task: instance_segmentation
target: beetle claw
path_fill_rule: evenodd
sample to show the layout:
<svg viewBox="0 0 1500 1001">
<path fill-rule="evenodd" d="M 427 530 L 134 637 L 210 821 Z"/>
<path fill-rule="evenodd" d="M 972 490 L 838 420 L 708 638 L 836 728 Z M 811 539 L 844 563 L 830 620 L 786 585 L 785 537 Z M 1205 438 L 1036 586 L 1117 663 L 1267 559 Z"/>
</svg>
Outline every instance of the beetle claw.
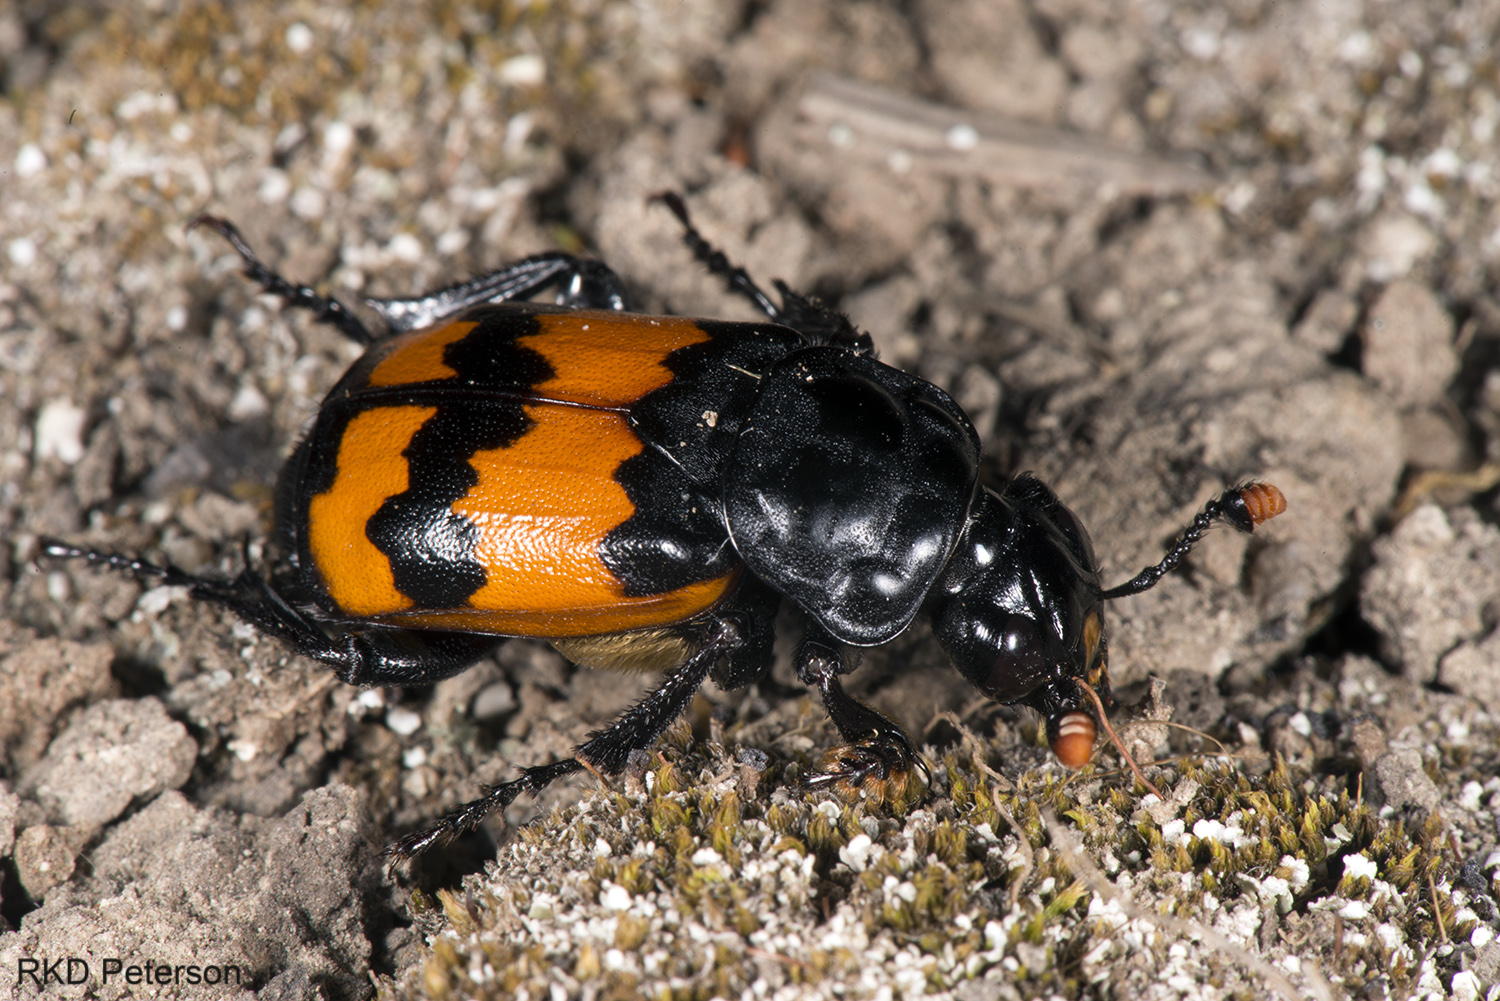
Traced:
<svg viewBox="0 0 1500 1001">
<path fill-rule="evenodd" d="M 930 775 L 925 764 L 903 736 L 881 733 L 853 743 L 838 746 L 824 755 L 817 771 L 806 780 L 807 787 L 814 790 L 830 789 L 843 800 L 862 799 L 876 805 L 884 803 L 901 806 L 915 801 L 929 783 Z"/>
</svg>

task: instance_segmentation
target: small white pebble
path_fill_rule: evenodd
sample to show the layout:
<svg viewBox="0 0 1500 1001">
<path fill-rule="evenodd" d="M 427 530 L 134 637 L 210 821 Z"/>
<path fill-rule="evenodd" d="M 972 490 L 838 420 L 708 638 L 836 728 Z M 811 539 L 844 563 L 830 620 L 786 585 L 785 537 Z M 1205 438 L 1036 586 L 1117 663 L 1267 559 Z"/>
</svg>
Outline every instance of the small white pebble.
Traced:
<svg viewBox="0 0 1500 1001">
<path fill-rule="evenodd" d="M 1479 981 L 1477 975 L 1471 970 L 1463 970 L 1454 974 L 1451 982 L 1450 997 L 1455 1001 L 1477 1001 L 1483 986 Z"/>
<path fill-rule="evenodd" d="M 840 860 L 855 872 L 862 872 L 867 867 L 873 844 L 872 839 L 864 834 L 859 834 L 850 840 L 848 844 L 839 850 Z"/>
<path fill-rule="evenodd" d="M 1369 916 L 1369 905 L 1363 901 L 1350 901 L 1338 912 L 1343 918 L 1351 920 L 1361 920 Z"/>
<path fill-rule="evenodd" d="M 299 188 L 293 193 L 289 204 L 293 213 L 303 219 L 314 220 L 322 218 L 326 211 L 326 199 L 321 191 L 316 188 L 305 186 Z"/>
<path fill-rule="evenodd" d="M 329 123 L 324 129 L 323 140 L 324 147 L 327 152 L 334 155 L 340 155 L 344 153 L 353 145 L 356 133 L 352 125 L 342 120 L 336 120 Z"/>
<path fill-rule="evenodd" d="M 1481 799 L 1483 792 L 1483 787 L 1476 781 L 1471 780 L 1462 787 L 1459 799 L 1460 804 L 1467 810 L 1478 812 L 1481 808 Z"/>
<path fill-rule="evenodd" d="M 465 229 L 455 228 L 442 233 L 437 239 L 435 246 L 438 252 L 445 256 L 452 256 L 465 248 L 471 240 L 469 234 Z"/>
<path fill-rule="evenodd" d="M 958 124 L 949 128 L 945 134 L 945 141 L 949 148 L 958 151 L 968 151 L 976 148 L 979 142 L 979 134 L 973 126 L 968 124 Z"/>
<path fill-rule="evenodd" d="M 417 263 L 422 259 L 424 252 L 420 241 L 410 233 L 398 233 L 389 242 L 386 249 L 389 254 L 398 260 L 410 263 Z"/>
<path fill-rule="evenodd" d="M 1221 42 L 1219 34 L 1211 29 L 1202 27 L 1196 27 L 1185 30 L 1181 36 L 1181 43 L 1184 50 L 1191 56 L 1198 60 L 1205 61 L 1211 60 L 1219 53 Z"/>
<path fill-rule="evenodd" d="M 290 180 L 284 171 L 274 168 L 268 168 L 262 175 L 257 194 L 262 203 L 269 205 L 279 204 L 287 199 L 291 191 L 291 185 Z"/>
<path fill-rule="evenodd" d="M 612 853 L 612 847 L 607 840 L 602 838 L 597 838 L 593 848 L 593 852 L 596 858 L 608 858 Z"/>
<path fill-rule="evenodd" d="M 546 65 L 541 56 L 534 54 L 524 54 L 511 57 L 500 64 L 498 71 L 499 78 L 503 83 L 519 86 L 538 86 L 544 82 L 546 77 Z"/>
<path fill-rule="evenodd" d="M 70 579 L 66 574 L 59 571 L 53 571 L 47 575 L 47 588 L 48 596 L 55 604 L 64 604 L 71 596 L 71 584 Z"/>
<path fill-rule="evenodd" d="M 22 145 L 14 160 L 14 167 L 16 174 L 20 177 L 28 177 L 41 171 L 47 166 L 48 160 L 44 152 L 34 143 L 27 143 Z"/>
<path fill-rule="evenodd" d="M 420 746 L 415 746 L 404 750 L 402 757 L 403 766 L 408 769 L 415 769 L 427 764 L 428 757 L 426 749 Z"/>
<path fill-rule="evenodd" d="M 228 413 L 232 420 L 240 421 L 264 415 L 269 411 L 269 404 L 264 395 L 253 385 L 245 384 L 240 387 L 229 404 Z"/>
<path fill-rule="evenodd" d="M 301 55 L 307 53 L 312 47 L 314 43 L 314 35 L 311 29 L 305 24 L 301 22 L 295 22 L 287 27 L 284 38 L 287 46 L 293 53 Z"/>
<path fill-rule="evenodd" d="M 851 127 L 843 123 L 835 123 L 829 127 L 827 137 L 831 145 L 838 149 L 847 149 L 852 148 L 856 140 L 855 133 Z"/>
<path fill-rule="evenodd" d="M 410 736 L 422 727 L 422 718 L 419 714 L 403 707 L 393 707 L 387 712 L 385 721 L 388 728 L 400 736 Z"/>
<path fill-rule="evenodd" d="M 632 902 L 632 896 L 624 887 L 611 883 L 606 883 L 605 888 L 600 895 L 600 905 L 607 910 L 616 911 L 623 911 L 628 909 Z"/>
<path fill-rule="evenodd" d="M 167 608 L 178 594 L 185 589 L 170 587 L 156 587 L 143 592 L 136 602 L 136 612 L 144 617 L 155 617 Z"/>
<path fill-rule="evenodd" d="M 706 866 L 715 865 L 723 861 L 722 857 L 717 851 L 710 847 L 703 847 L 694 852 L 690 859 L 692 863 L 697 866 Z"/>
<path fill-rule="evenodd" d="M 34 449 L 37 460 L 55 457 L 69 465 L 76 464 L 84 455 L 83 431 L 87 413 L 67 399 L 58 399 L 45 404 L 37 417 L 34 432 Z"/>
<path fill-rule="evenodd" d="M 1376 863 L 1362 852 L 1361 853 L 1344 857 L 1344 874 L 1349 877 L 1375 879 L 1378 874 L 1378 867 Z"/>
<path fill-rule="evenodd" d="M 38 255 L 35 242 L 30 237 L 18 237 L 11 240 L 7 246 L 7 253 L 10 260 L 16 267 L 23 268 L 28 267 L 34 263 Z"/>
<path fill-rule="evenodd" d="M 1299 891 L 1308 885 L 1310 878 L 1310 866 L 1305 860 L 1284 855 L 1280 864 L 1290 870 L 1288 881 L 1292 890 Z"/>
</svg>

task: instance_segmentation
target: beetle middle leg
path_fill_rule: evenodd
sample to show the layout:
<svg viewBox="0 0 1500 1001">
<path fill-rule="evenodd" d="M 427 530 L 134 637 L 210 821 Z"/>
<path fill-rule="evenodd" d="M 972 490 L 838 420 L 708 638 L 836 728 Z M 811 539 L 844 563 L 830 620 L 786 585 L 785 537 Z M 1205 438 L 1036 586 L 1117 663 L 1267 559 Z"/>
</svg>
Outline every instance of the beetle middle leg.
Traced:
<svg viewBox="0 0 1500 1001">
<path fill-rule="evenodd" d="M 862 789 L 867 798 L 900 802 L 908 801 L 918 790 L 914 767 L 922 764 L 901 726 L 846 694 L 838 677 L 844 670 L 838 647 L 816 627 L 812 627 L 796 654 L 796 670 L 801 681 L 818 689 L 826 711 L 845 743 L 827 753 L 820 764 L 820 770 L 807 780 L 810 788 L 832 787 L 845 796 Z"/>
<path fill-rule="evenodd" d="M 432 326 L 450 319 L 479 304 L 524 299 L 549 288 L 557 289 L 556 304 L 576 308 L 627 310 L 623 280 L 607 265 L 562 252 L 545 252 L 471 279 L 411 298 L 367 298 L 364 302 L 384 319 L 391 334 Z M 244 274 L 267 292 L 283 299 L 289 306 L 311 310 L 316 320 L 330 324 L 356 343 L 370 344 L 379 338 L 338 300 L 288 280 L 260 260 L 234 224 L 217 216 L 203 215 L 194 219 L 189 228 L 204 226 L 220 234 L 242 258 Z"/>
</svg>

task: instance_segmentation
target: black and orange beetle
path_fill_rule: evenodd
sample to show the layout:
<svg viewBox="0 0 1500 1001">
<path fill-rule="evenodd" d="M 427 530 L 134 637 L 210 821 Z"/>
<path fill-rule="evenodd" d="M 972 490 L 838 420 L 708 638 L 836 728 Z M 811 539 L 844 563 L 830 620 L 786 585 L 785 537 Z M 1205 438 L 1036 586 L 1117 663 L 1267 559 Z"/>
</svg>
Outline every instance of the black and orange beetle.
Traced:
<svg viewBox="0 0 1500 1001">
<path fill-rule="evenodd" d="M 198 218 L 231 242 L 252 281 L 370 347 L 335 386 L 280 476 L 276 509 L 278 559 L 268 575 L 247 568 L 231 581 L 197 577 L 171 567 L 46 539 L 42 551 L 189 588 L 192 597 L 220 604 L 356 685 L 426 684 L 461 672 L 508 637 L 544 638 L 582 666 L 663 669 L 662 684 L 564 760 L 531 769 L 391 849 L 406 858 L 475 827 L 488 812 L 583 767 L 614 775 L 681 715 L 706 677 L 730 689 L 760 680 L 771 663 L 776 612 L 785 599 L 804 612 L 807 632 L 794 657 L 799 678 L 817 690 L 843 741 L 809 782 L 855 786 L 909 776 L 917 757 L 900 727 L 843 692 L 844 648 L 883 644 L 925 613 L 957 669 L 988 697 L 1038 710 L 1057 756 L 1074 768 L 1089 760 L 1097 717 L 1110 701 L 1102 602 L 1153 587 L 1218 519 L 1246 532 L 1285 508 L 1280 491 L 1261 483 L 1231 490 L 1207 505 L 1160 562 L 1118 588 L 1103 589 L 1087 531 L 1051 490 L 1033 475 L 1017 475 L 999 492 L 977 486 L 980 443 L 967 415 L 938 387 L 876 361 L 871 340 L 844 317 L 778 283 L 779 305 L 697 233 L 678 195 L 664 195 L 696 257 L 767 315 L 770 322 L 725 322 L 630 314 L 620 279 L 606 265 L 550 252 L 418 298 L 366 300 L 390 329 L 379 339 L 337 301 L 287 281 L 263 265 L 228 221 Z M 555 289 L 555 305 L 523 301 Z"/>
</svg>

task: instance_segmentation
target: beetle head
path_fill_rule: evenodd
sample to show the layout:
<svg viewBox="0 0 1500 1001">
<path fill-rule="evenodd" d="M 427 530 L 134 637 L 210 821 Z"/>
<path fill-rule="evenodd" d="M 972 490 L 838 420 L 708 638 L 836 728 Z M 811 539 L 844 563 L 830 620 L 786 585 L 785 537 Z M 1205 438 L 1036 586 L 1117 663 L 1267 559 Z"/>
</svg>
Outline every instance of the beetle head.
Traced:
<svg viewBox="0 0 1500 1001">
<path fill-rule="evenodd" d="M 1085 681 L 1110 702 L 1102 615 L 1103 595 L 1091 541 L 1079 520 L 1045 484 L 1028 474 L 1011 479 L 1003 492 L 983 491 L 934 597 L 933 624 L 938 639 L 960 672 L 985 694 L 999 702 L 1028 704 L 1046 716 L 1050 743 L 1066 764 L 1082 765 L 1094 743 L 1093 723 L 1074 679 Z"/>
<path fill-rule="evenodd" d="M 953 555 L 931 597 L 935 634 L 959 670 L 981 691 L 1000 702 L 1028 704 L 1046 718 L 1049 744 L 1064 764 L 1080 768 L 1090 757 L 1098 719 L 1134 769 L 1135 765 L 1102 715 L 1111 703 L 1102 615 L 1102 602 L 1138 594 L 1153 587 L 1186 556 L 1214 523 L 1223 521 L 1244 534 L 1286 511 L 1286 498 L 1274 485 L 1254 481 L 1231 489 L 1206 504 L 1160 560 L 1121 585 L 1103 590 L 1092 545 L 1082 524 L 1049 488 L 1028 473 L 1013 478 L 1001 494 L 986 490 L 978 497 Z M 1088 712 L 1088 701 L 1094 701 L 1097 717 Z"/>
</svg>

